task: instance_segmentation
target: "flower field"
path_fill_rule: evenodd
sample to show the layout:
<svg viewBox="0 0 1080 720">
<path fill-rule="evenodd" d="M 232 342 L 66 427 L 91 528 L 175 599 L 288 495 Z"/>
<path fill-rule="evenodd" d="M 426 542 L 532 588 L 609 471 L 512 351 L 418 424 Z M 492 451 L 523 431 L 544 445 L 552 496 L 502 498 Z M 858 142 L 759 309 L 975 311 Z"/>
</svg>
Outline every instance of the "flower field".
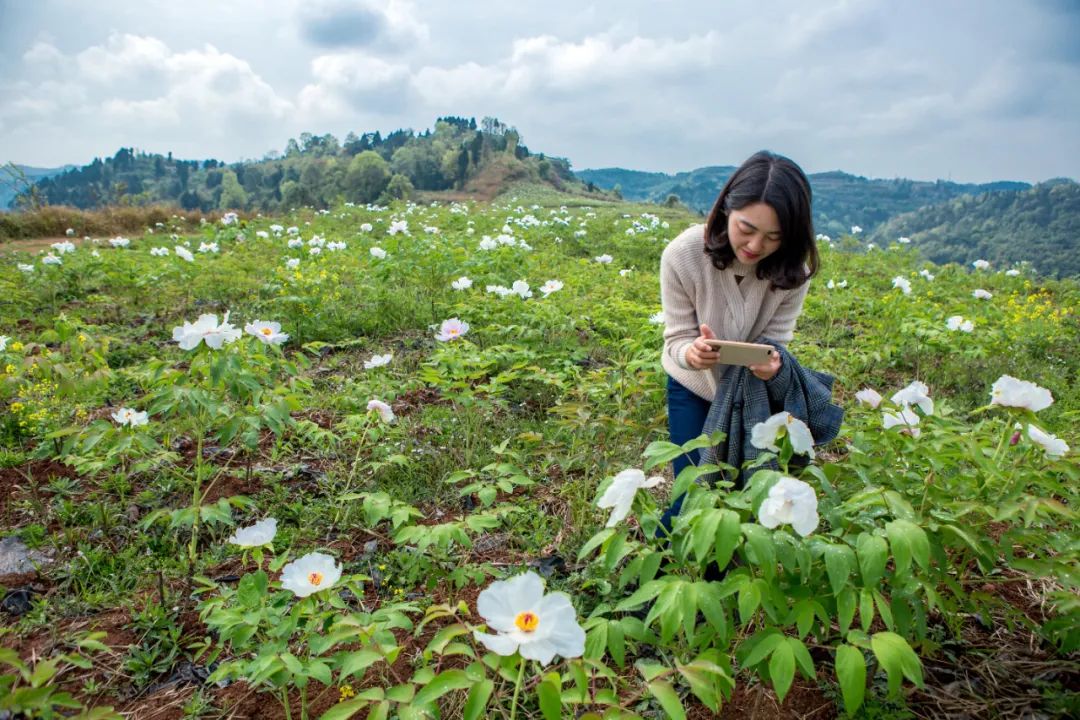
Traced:
<svg viewBox="0 0 1080 720">
<path fill-rule="evenodd" d="M 1076 530 L 1080 396 L 1080 283 L 1040 280 L 1029 267 L 933 266 L 905 239 L 876 248 L 853 236 L 819 239 L 823 259 L 789 350 L 806 366 L 836 376 L 832 399 L 847 412 L 839 438 L 817 447 L 802 422 L 780 415 L 753 430 L 762 466 L 747 468 L 745 488 L 694 482 L 729 467 L 700 466 L 671 477 L 670 459 L 709 442 L 667 443 L 658 265 L 665 244 L 698 218 L 670 207 L 595 203 L 525 190 L 491 204 L 345 206 L 275 218 L 225 216 L 192 235 L 163 223 L 134 238 L 70 238 L 36 253 L 0 246 L 0 535 L 23 563 L 0 578 L 0 717 L 538 718 L 869 717 L 1065 717 L 1080 711 L 1080 546 Z M 658 522 L 671 496 L 688 497 L 669 533 Z"/>
</svg>

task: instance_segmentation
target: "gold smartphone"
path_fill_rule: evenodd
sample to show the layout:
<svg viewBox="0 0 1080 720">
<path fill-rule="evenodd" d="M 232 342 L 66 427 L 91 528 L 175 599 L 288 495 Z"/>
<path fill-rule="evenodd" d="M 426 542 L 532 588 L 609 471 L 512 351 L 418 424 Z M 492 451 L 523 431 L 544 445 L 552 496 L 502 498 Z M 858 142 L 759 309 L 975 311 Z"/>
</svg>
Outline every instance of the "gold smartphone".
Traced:
<svg viewBox="0 0 1080 720">
<path fill-rule="evenodd" d="M 768 345 L 713 339 L 705 339 L 706 344 L 720 353 L 719 362 L 723 364 L 745 366 L 767 364 L 770 360 L 775 350 L 772 346 Z"/>
</svg>

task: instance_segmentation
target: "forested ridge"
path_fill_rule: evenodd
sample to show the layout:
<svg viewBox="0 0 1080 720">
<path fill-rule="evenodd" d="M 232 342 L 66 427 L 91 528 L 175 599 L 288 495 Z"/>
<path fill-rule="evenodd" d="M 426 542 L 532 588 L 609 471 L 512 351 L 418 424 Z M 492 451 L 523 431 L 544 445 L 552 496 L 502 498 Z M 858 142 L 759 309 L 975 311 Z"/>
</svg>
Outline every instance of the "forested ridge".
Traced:
<svg viewBox="0 0 1080 720">
<path fill-rule="evenodd" d="M 885 242 L 907 236 L 926 258 L 935 262 L 958 262 L 967 264 L 982 258 L 1000 267 L 1025 262 L 1030 263 L 1039 274 L 1063 277 L 1080 275 L 1080 185 L 1070 180 L 1061 179 L 1038 184 L 1027 190 L 1008 192 L 990 192 L 975 196 L 965 196 L 897 216 L 879 227 L 871 238 Z"/>
<path fill-rule="evenodd" d="M 213 159 L 183 160 L 167 155 L 140 152 L 134 148 L 121 148 L 113 157 L 97 158 L 89 164 L 40 181 L 14 199 L 13 207 L 40 203 L 89 209 L 109 205 L 175 204 L 187 210 L 257 210 L 269 212 L 304 206 L 325 207 L 341 201 L 366 203 L 410 197 L 417 190 L 478 190 L 470 184 L 518 179 L 549 183 L 559 189 L 582 185 L 570 172 L 568 160 L 531 154 L 515 128 L 489 117 L 477 124 L 475 118 L 445 117 L 437 119 L 434 129 L 419 133 L 401 128 L 383 136 L 380 132 L 350 133 L 340 142 L 333 134 L 317 135 L 305 132 L 297 139 L 290 139 L 282 153 L 270 152 L 260 160 L 227 163 Z"/>
</svg>

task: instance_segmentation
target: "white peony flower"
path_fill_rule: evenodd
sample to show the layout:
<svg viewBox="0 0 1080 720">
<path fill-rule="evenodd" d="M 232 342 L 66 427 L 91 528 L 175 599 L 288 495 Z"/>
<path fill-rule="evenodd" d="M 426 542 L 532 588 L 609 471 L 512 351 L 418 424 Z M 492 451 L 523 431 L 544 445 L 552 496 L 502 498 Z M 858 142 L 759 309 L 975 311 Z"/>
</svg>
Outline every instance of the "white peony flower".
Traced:
<svg viewBox="0 0 1080 720">
<path fill-rule="evenodd" d="M 523 280 L 513 282 L 511 291 L 519 296 L 523 299 L 527 299 L 533 296 L 528 283 Z"/>
<path fill-rule="evenodd" d="M 898 239 L 898 243 L 901 244 L 910 244 L 911 240 L 907 237 L 899 237 Z"/>
<path fill-rule="evenodd" d="M 856 225 L 852 225 L 854 226 L 851 226 L 851 234 L 854 235 L 861 233 L 863 230 L 860 226 Z"/>
<path fill-rule="evenodd" d="M 298 237 L 295 237 L 288 240 L 287 244 L 288 248 L 292 249 L 296 249 L 301 248 L 305 245 L 302 239 Z"/>
<path fill-rule="evenodd" d="M 887 412 L 883 413 L 883 425 L 886 430 L 896 426 L 900 426 L 914 437 L 919 437 L 921 431 L 918 427 L 920 420 L 918 414 L 908 406 L 904 406 L 898 413 Z"/>
<path fill-rule="evenodd" d="M 973 262 L 972 265 L 976 270 L 984 270 L 990 268 L 990 263 L 983 259 L 978 259 Z"/>
<path fill-rule="evenodd" d="M 901 407 L 909 407 L 916 404 L 926 415 L 932 415 L 934 411 L 934 407 L 932 399 L 928 396 L 928 387 L 922 382 L 916 380 L 892 396 L 891 401 L 894 404 Z"/>
<path fill-rule="evenodd" d="M 1046 455 L 1052 459 L 1056 459 L 1065 455 L 1070 449 L 1067 443 L 1054 435 L 1050 434 L 1031 424 L 1028 424 L 1028 435 L 1031 440 L 1041 446 L 1044 450 Z"/>
<path fill-rule="evenodd" d="M 372 247 L 369 251 L 371 256 L 379 259 L 383 259 L 387 257 L 387 253 L 383 248 L 377 247 Z"/>
<path fill-rule="evenodd" d="M 1053 402 L 1052 393 L 1048 390 L 1028 381 L 1024 381 L 1007 375 L 1003 375 L 992 385 L 990 405 L 1025 408 L 1037 412 L 1050 406 Z"/>
<path fill-rule="evenodd" d="M 613 257 L 608 254 L 603 254 L 594 258 L 595 261 L 602 264 L 609 264 L 613 261 Z"/>
<path fill-rule="evenodd" d="M 443 321 L 438 332 L 435 336 L 437 340 L 445 342 L 455 340 L 461 337 L 469 331 L 469 324 L 455 317 Z"/>
<path fill-rule="evenodd" d="M 75 252 L 75 245 L 70 241 L 60 241 L 62 242 L 52 243 L 51 246 L 56 252 L 56 253 L 61 255 L 67 253 Z"/>
<path fill-rule="evenodd" d="M 813 533 L 819 524 L 818 501 L 813 488 L 805 482 L 791 477 L 783 476 L 770 488 L 768 495 L 761 504 L 758 511 L 758 522 L 769 530 L 784 524 L 790 524 L 799 535 L 805 537 Z"/>
<path fill-rule="evenodd" d="M 46 265 L 62 265 L 62 259 L 58 256 L 49 253 L 42 259 L 42 263 Z"/>
<path fill-rule="evenodd" d="M 257 338 L 266 345 L 278 345 L 283 343 L 289 339 L 290 335 L 280 332 L 281 327 L 280 323 L 256 320 L 246 325 L 244 330 Z"/>
<path fill-rule="evenodd" d="M 314 256 L 320 254 L 322 250 L 322 248 L 318 246 L 313 246 L 315 247 L 310 247 L 308 251 L 310 256 Z"/>
<path fill-rule="evenodd" d="M 17 268 L 21 271 L 25 273 L 29 273 L 34 271 L 34 268 L 33 264 L 17 263 Z"/>
<path fill-rule="evenodd" d="M 363 232 L 372 232 L 373 228 L 372 224 L 365 222 L 360 225 L 360 230 Z"/>
<path fill-rule="evenodd" d="M 632 272 L 632 270 L 630 269 L 622 269 L 618 272 L 621 277 L 625 277 L 629 276 Z"/>
<path fill-rule="evenodd" d="M 364 362 L 364 368 L 368 370 L 384 366 L 390 363 L 393 357 L 392 353 L 387 353 L 383 355 L 375 354 L 370 359 Z"/>
<path fill-rule="evenodd" d="M 5 335 L 0 335 L 0 352 L 6 350 L 7 344 L 10 340 L 10 337 Z"/>
<path fill-rule="evenodd" d="M 209 243 L 201 242 L 198 249 L 198 252 L 203 253 L 215 253 L 219 252 L 219 247 L 217 243 Z"/>
<path fill-rule="evenodd" d="M 564 283 L 559 280 L 549 280 L 539 289 L 545 298 L 552 293 L 560 290 L 564 287 Z"/>
<path fill-rule="evenodd" d="M 126 407 L 112 413 L 113 420 L 118 424 L 123 426 L 136 427 L 148 424 L 148 415 L 146 411 L 138 411 Z"/>
<path fill-rule="evenodd" d="M 150 254 L 153 256 L 168 256 L 170 253 L 167 247 L 155 247 L 150 249 Z"/>
<path fill-rule="evenodd" d="M 264 239 L 268 239 L 270 234 L 266 231 L 261 230 L 257 230 L 255 234 L 257 238 Z"/>
<path fill-rule="evenodd" d="M 1006 275 L 1012 277 L 1017 276 L 1021 274 L 1021 271 L 1017 269 L 1013 268 L 1014 269 L 1010 269 L 1005 272 Z"/>
<path fill-rule="evenodd" d="M 193 323 L 184 322 L 183 326 L 174 327 L 172 336 L 174 341 L 178 342 L 181 349 L 188 350 L 196 348 L 204 340 L 209 348 L 219 349 L 224 343 L 230 343 L 241 337 L 242 331 L 228 323 L 229 312 L 226 312 L 219 326 L 216 314 L 203 314 Z"/>
<path fill-rule="evenodd" d="M 927 269 L 923 269 L 918 273 L 928 281 L 933 281 L 936 277 Z"/>
<path fill-rule="evenodd" d="M 331 587 L 340 579 L 342 570 L 333 557 L 319 552 L 313 552 L 306 555 L 285 565 L 281 574 L 281 583 L 283 588 L 291 591 L 299 597 L 306 597 L 314 593 Z"/>
<path fill-rule="evenodd" d="M 627 469 L 617 474 L 597 502 L 598 508 L 612 508 L 606 527 L 613 527 L 626 518 L 630 511 L 634 497 L 640 488 L 653 488 L 664 482 L 664 477 L 656 476 L 646 479 L 643 471 L 636 469 Z"/>
<path fill-rule="evenodd" d="M 563 592 L 544 593 L 543 581 L 535 572 L 529 571 L 505 581 L 495 581 L 477 597 L 477 611 L 496 634 L 491 634 L 474 631 L 474 637 L 491 651 L 503 656 L 509 656 L 519 651 L 522 658 L 548 664 L 558 655 L 565 658 L 579 657 L 584 653 L 585 633 L 579 622 L 569 596 Z"/>
<path fill-rule="evenodd" d="M 882 400 L 882 396 L 875 390 L 871 388 L 865 388 L 855 394 L 856 400 L 861 403 L 867 405 L 872 408 L 877 408 L 880 404 Z"/>
<path fill-rule="evenodd" d="M 965 320 L 962 316 L 956 315 L 948 318 L 946 323 L 947 329 L 954 331 L 961 331 L 969 333 L 973 332 L 973 323 L 969 320 Z"/>
<path fill-rule="evenodd" d="M 901 276 L 895 276 L 892 281 L 893 287 L 901 289 L 904 294 L 907 295 L 911 293 L 911 288 L 910 281 Z"/>
<path fill-rule="evenodd" d="M 367 405 L 367 409 L 369 412 L 373 410 L 377 411 L 384 422 L 388 423 L 392 423 L 396 417 L 390 405 L 378 399 L 371 399 Z"/>
<path fill-rule="evenodd" d="M 290 258 L 286 260 L 286 267 L 290 269 L 294 269 L 300 266 L 300 258 Z"/>
<path fill-rule="evenodd" d="M 405 220 L 393 221 L 387 231 L 388 235 L 395 235 L 399 233 L 409 235 L 408 224 Z"/>
<path fill-rule="evenodd" d="M 662 325 L 665 323 L 664 311 L 660 310 L 649 317 L 649 322 L 653 324 Z"/>
<path fill-rule="evenodd" d="M 76 235 L 76 231 L 72 228 L 67 228 L 64 234 L 68 237 L 73 237 Z"/>
<path fill-rule="evenodd" d="M 985 299 L 987 300 L 993 297 L 992 293 L 984 289 L 980 288 L 973 291 L 973 296 L 977 299 Z"/>
<path fill-rule="evenodd" d="M 119 248 L 128 247 L 130 243 L 130 239 L 120 236 L 109 239 L 110 245 L 114 247 Z"/>
<path fill-rule="evenodd" d="M 239 528 L 228 538 L 228 542 L 243 547 L 259 547 L 270 544 L 276 535 L 277 527 L 277 520 L 271 517 L 257 522 L 247 528 Z"/>
<path fill-rule="evenodd" d="M 226 212 L 222 217 L 220 221 L 222 224 L 228 226 L 237 223 L 239 219 L 237 213 L 233 212 Z"/>
<path fill-rule="evenodd" d="M 498 245 L 495 240 L 494 240 L 488 236 L 483 236 L 478 246 L 480 250 L 491 250 L 495 249 Z"/>
<path fill-rule="evenodd" d="M 755 447 L 776 452 L 781 451 L 777 441 L 786 433 L 790 439 L 794 453 L 809 455 L 810 459 L 816 457 L 813 448 L 813 438 L 806 424 L 786 411 L 771 416 L 766 422 L 757 423 L 752 429 L 751 444 Z"/>
<path fill-rule="evenodd" d="M 472 280 L 466 276 L 462 276 L 456 280 L 451 283 L 452 288 L 456 290 L 466 290 L 472 286 Z"/>
<path fill-rule="evenodd" d="M 176 256 L 181 258 L 188 262 L 194 262 L 194 255 L 186 248 L 182 246 L 174 246 L 174 252 Z"/>
</svg>

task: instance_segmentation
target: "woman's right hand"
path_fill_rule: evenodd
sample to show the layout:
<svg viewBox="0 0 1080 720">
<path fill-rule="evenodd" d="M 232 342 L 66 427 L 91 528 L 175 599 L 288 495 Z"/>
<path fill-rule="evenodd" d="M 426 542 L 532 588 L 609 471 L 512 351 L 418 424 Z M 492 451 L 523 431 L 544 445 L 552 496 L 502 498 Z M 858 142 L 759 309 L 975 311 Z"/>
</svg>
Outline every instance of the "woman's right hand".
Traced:
<svg viewBox="0 0 1080 720">
<path fill-rule="evenodd" d="M 686 362 L 692 368 L 701 370 L 711 368 L 719 363 L 719 351 L 713 349 L 703 341 L 707 339 L 718 339 L 707 324 L 700 324 L 700 334 L 687 349 L 685 356 Z"/>
</svg>

